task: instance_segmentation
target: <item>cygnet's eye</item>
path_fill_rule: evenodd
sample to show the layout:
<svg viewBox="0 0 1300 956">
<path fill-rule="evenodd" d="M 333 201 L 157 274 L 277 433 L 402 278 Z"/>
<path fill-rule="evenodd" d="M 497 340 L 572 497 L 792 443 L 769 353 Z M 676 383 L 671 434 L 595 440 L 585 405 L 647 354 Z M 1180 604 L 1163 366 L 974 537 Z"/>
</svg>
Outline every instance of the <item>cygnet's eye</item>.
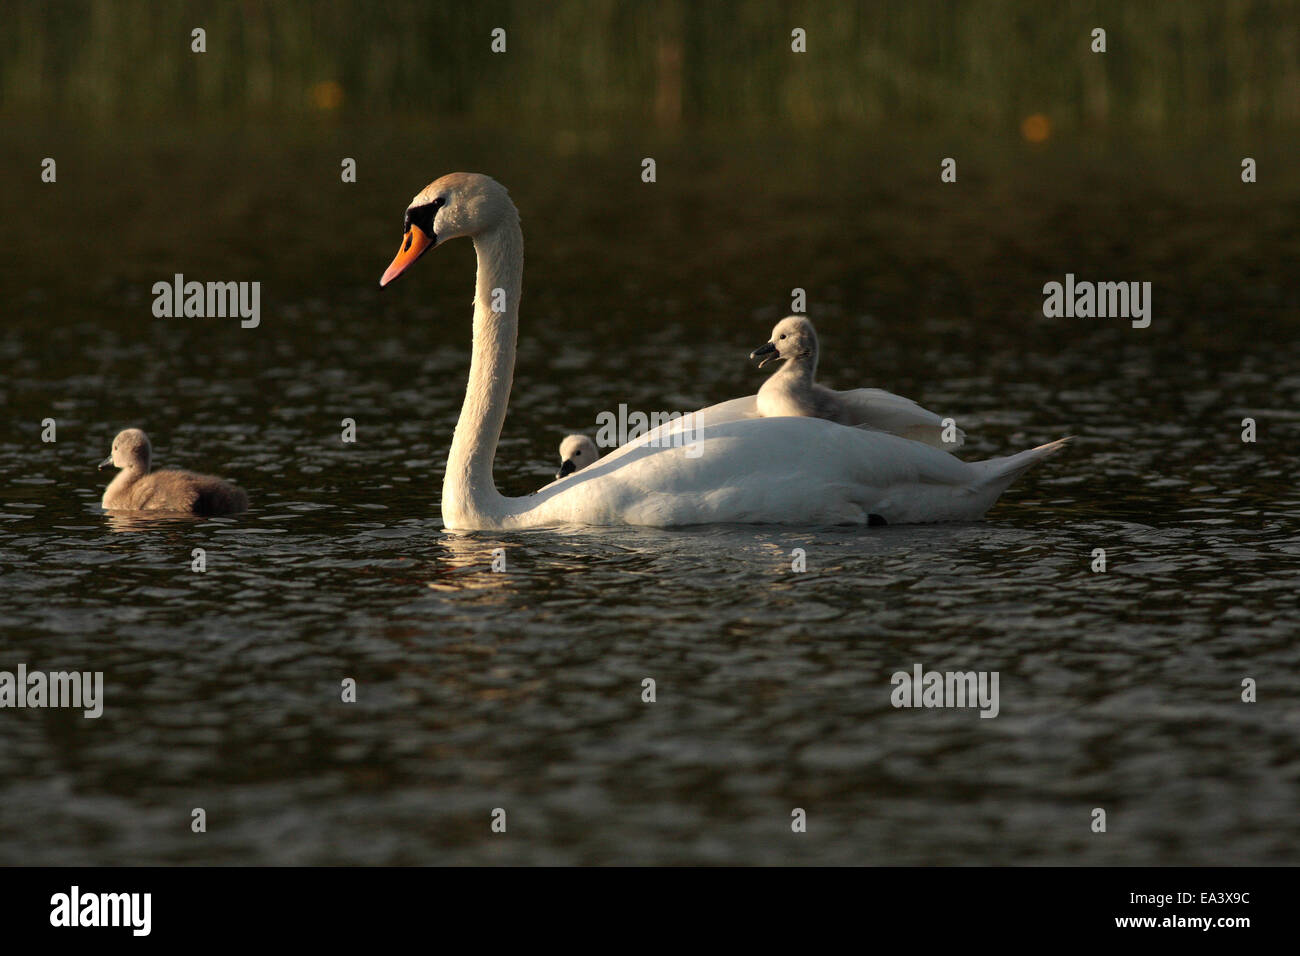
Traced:
<svg viewBox="0 0 1300 956">
<path fill-rule="evenodd" d="M 782 340 L 786 339 L 787 335 L 785 334 L 781 334 L 780 337 L 781 341 Z"/>
<path fill-rule="evenodd" d="M 583 453 L 579 450 L 574 452 L 574 457 L 581 457 Z"/>
</svg>

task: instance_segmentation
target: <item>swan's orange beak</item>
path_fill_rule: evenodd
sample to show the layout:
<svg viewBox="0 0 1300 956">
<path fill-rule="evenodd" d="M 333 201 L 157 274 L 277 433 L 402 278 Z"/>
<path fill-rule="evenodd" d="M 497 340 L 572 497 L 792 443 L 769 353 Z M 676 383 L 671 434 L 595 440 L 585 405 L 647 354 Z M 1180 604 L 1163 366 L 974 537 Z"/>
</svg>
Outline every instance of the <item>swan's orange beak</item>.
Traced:
<svg viewBox="0 0 1300 956">
<path fill-rule="evenodd" d="M 402 243 L 397 254 L 381 278 L 379 286 L 384 287 L 400 275 L 422 255 L 435 245 L 435 240 L 426 235 L 419 227 L 412 225 L 407 229 Z"/>
</svg>

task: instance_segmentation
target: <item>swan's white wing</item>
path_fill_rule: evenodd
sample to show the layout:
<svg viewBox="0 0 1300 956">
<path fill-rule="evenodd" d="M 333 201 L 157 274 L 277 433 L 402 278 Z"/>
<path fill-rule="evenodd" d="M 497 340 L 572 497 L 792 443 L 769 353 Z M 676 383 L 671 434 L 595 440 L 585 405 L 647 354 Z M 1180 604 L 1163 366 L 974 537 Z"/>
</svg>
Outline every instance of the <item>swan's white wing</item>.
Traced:
<svg viewBox="0 0 1300 956">
<path fill-rule="evenodd" d="M 751 395 L 718 403 L 672 419 L 627 442 L 617 450 L 631 446 L 664 439 L 685 431 L 689 435 L 701 429 L 733 421 L 760 417 L 757 407 L 757 395 Z"/>
<path fill-rule="evenodd" d="M 694 417 L 699 427 L 708 427 L 726 422 L 760 417 L 757 408 L 757 398 L 756 394 L 721 402 L 696 411 Z"/>
<path fill-rule="evenodd" d="M 685 415 L 681 414 L 615 448 L 607 450 L 606 457 L 622 453 L 626 449 L 640 445 L 675 442 L 679 445 L 693 440 L 701 429 L 726 422 L 760 417 L 757 408 L 757 395 L 750 395 L 709 406 Z M 586 438 L 581 435 L 572 435 L 565 438 L 564 442 Z M 560 455 L 562 459 L 566 458 L 562 442 Z"/>
<path fill-rule="evenodd" d="M 757 395 L 751 395 L 715 404 L 695 411 L 678 419 L 674 419 L 648 433 L 645 437 L 654 437 L 657 433 L 672 434 L 687 426 L 698 429 L 733 421 L 760 417 L 757 407 Z"/>
<path fill-rule="evenodd" d="M 965 433 L 959 427 L 955 431 L 956 440 L 950 443 L 943 441 L 943 418 L 908 399 L 880 389 L 865 388 L 832 392 L 848 409 L 858 427 L 890 433 L 948 451 L 954 451 L 964 444 Z M 760 418 L 756 394 L 715 404 L 671 420 L 628 443 L 636 444 L 678 434 L 684 430 L 701 429 L 729 422 Z"/>
<path fill-rule="evenodd" d="M 887 432 L 948 451 L 954 451 L 964 444 L 965 431 L 955 428 L 955 442 L 944 442 L 943 437 L 943 418 L 911 400 L 880 389 L 864 388 L 835 393 L 848 408 L 853 416 L 860 419 L 856 424 L 860 427 Z"/>
</svg>

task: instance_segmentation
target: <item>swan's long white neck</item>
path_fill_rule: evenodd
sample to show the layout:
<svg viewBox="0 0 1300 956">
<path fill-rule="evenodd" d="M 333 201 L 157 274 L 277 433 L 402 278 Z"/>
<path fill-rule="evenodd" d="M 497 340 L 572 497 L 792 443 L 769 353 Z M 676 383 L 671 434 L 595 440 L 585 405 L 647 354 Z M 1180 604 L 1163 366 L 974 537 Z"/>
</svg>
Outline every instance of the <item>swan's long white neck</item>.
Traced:
<svg viewBox="0 0 1300 956">
<path fill-rule="evenodd" d="M 498 493 L 493 476 L 493 463 L 508 405 L 515 364 L 519 301 L 522 287 L 523 239 L 517 217 L 512 217 L 474 238 L 478 266 L 474 304 L 472 354 L 466 394 L 453 438 L 444 479 L 441 505 L 444 525 L 449 528 L 483 526 L 483 519 L 498 520 L 510 512 L 510 500 Z"/>
</svg>

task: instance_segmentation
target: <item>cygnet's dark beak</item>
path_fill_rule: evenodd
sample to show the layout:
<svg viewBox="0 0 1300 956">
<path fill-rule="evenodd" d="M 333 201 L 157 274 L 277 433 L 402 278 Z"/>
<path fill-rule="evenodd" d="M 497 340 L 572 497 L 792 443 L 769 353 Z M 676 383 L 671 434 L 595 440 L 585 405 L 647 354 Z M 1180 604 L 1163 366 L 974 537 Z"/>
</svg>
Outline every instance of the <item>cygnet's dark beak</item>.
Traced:
<svg viewBox="0 0 1300 956">
<path fill-rule="evenodd" d="M 760 369 L 770 362 L 774 361 L 780 357 L 775 344 L 769 341 L 753 351 L 750 355 L 750 360 L 758 360 Z"/>
<path fill-rule="evenodd" d="M 556 476 L 557 479 L 562 478 L 576 471 L 577 467 L 571 459 L 566 459 L 563 462 L 561 467 Z"/>
<path fill-rule="evenodd" d="M 98 464 L 98 470 L 102 470 L 107 467 L 111 466 L 113 462 L 112 456 L 111 455 Z"/>
</svg>

